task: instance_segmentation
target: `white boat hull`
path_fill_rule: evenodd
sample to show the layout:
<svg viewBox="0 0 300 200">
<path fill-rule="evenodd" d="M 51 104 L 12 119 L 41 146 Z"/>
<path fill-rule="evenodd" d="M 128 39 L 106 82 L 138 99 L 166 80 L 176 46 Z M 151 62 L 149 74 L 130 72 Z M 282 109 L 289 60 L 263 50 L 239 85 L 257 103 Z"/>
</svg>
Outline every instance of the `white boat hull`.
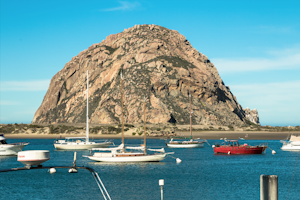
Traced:
<svg viewBox="0 0 300 200">
<path fill-rule="evenodd" d="M 89 142 L 90 143 L 82 142 L 78 143 L 74 142 L 69 142 L 65 143 L 55 143 L 54 146 L 57 150 L 86 150 L 94 148 L 105 148 L 112 144 L 112 142 L 101 142 L 103 143 Z"/>
<path fill-rule="evenodd" d="M 174 148 L 202 148 L 204 146 L 204 142 L 202 143 L 185 143 L 187 144 L 183 143 L 176 143 L 178 144 L 174 143 L 166 143 L 167 147 Z"/>
<path fill-rule="evenodd" d="M 14 144 L 1 144 L 0 147 L 0 153 L 1 157 L 3 155 L 7 156 L 5 155 L 17 155 L 18 153 L 18 152 L 22 151 L 25 146 L 29 144 L 30 143 L 16 143 Z"/>
<path fill-rule="evenodd" d="M 295 145 L 288 143 L 290 144 L 283 144 L 283 147 L 282 145 L 281 150 L 292 151 L 300 151 L 300 144 Z"/>
<path fill-rule="evenodd" d="M 98 156 L 94 155 L 95 156 L 85 156 L 92 160 L 102 162 L 158 162 L 162 160 L 166 157 L 167 154 L 166 153 L 156 154 L 147 154 L 145 155 L 141 153 L 142 154 L 123 153 L 125 154 L 119 153 L 121 154 L 114 155 L 111 153 L 98 153 Z"/>
</svg>

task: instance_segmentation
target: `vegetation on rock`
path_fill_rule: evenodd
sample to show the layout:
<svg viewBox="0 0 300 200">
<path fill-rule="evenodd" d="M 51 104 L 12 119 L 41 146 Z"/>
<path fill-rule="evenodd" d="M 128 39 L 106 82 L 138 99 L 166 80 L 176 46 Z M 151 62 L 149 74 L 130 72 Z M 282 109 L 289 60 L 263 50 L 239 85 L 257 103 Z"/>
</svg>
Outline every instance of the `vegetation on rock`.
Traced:
<svg viewBox="0 0 300 200">
<path fill-rule="evenodd" d="M 192 98 L 193 124 L 225 126 L 238 126 L 255 124 L 259 125 L 259 119 L 257 110 L 243 109 L 229 89 L 223 82 L 216 68 L 205 55 L 194 49 L 187 39 L 176 31 L 154 25 L 137 25 L 117 34 L 110 35 L 100 43 L 94 44 L 74 57 L 52 79 L 48 90 L 41 105 L 34 115 L 33 123 L 44 124 L 75 123 L 85 123 L 86 113 L 86 71 L 89 70 L 89 113 L 90 123 L 99 124 L 121 124 L 121 80 L 120 76 L 121 70 L 123 75 L 124 103 L 124 119 L 126 123 L 143 123 L 143 99 L 146 98 L 146 122 L 151 123 L 165 123 L 188 124 L 190 119 L 189 114 L 189 102 L 188 93 L 191 92 Z M 111 132 L 118 132 L 117 129 Z"/>
</svg>

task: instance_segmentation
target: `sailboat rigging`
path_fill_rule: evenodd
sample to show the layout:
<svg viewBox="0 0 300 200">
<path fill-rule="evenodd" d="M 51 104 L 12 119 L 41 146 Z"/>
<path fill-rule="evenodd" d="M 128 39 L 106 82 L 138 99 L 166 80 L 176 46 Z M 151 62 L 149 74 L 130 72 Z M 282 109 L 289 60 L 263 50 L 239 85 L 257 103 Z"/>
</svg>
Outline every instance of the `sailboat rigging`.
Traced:
<svg viewBox="0 0 300 200">
<path fill-rule="evenodd" d="M 204 146 L 205 140 L 193 140 L 192 137 L 192 116 L 191 99 L 191 93 L 189 88 L 189 95 L 190 113 L 190 135 L 189 140 L 174 140 L 172 137 L 171 140 L 168 142 L 166 142 L 167 147 L 176 148 L 199 148 Z"/>
<path fill-rule="evenodd" d="M 82 150 L 89 149 L 99 147 L 108 147 L 108 146 L 113 143 L 109 141 L 95 142 L 90 142 L 89 139 L 89 127 L 88 108 L 88 92 L 89 88 L 88 69 L 87 72 L 87 100 L 86 119 L 86 137 L 67 137 L 63 140 L 60 139 L 55 141 L 54 146 L 56 149 L 61 150 L 73 150 L 71 149 Z"/>
<path fill-rule="evenodd" d="M 165 152 L 164 148 L 158 149 L 147 149 L 146 146 L 146 129 L 145 125 L 146 121 L 145 113 L 146 105 L 146 101 L 144 97 L 144 144 L 140 146 L 135 147 L 131 147 L 129 146 L 125 147 L 124 140 L 124 127 L 123 104 L 123 82 L 122 71 L 121 73 L 121 93 L 122 123 L 122 145 L 121 143 L 118 147 L 110 148 L 93 148 L 90 150 L 95 151 L 100 151 L 102 152 L 94 152 L 94 154 L 90 156 L 83 156 L 92 160 L 102 162 L 158 162 L 162 160 L 169 154 L 173 154 L 175 152 L 167 153 Z M 156 153 L 151 154 L 147 154 L 147 150 L 151 151 L 155 151 Z M 104 153 L 103 151 L 109 151 L 109 153 Z M 126 151 L 126 149 L 133 150 L 131 151 Z"/>
</svg>

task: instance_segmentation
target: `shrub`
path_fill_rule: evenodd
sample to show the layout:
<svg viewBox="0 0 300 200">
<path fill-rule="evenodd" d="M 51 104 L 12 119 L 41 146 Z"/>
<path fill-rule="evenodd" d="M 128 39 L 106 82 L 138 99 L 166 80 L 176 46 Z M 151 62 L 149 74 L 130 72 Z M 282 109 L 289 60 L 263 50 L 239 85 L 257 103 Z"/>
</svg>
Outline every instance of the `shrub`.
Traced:
<svg viewBox="0 0 300 200">
<path fill-rule="evenodd" d="M 132 135 L 136 135 L 135 131 L 134 133 L 133 131 Z"/>
<path fill-rule="evenodd" d="M 3 134 L 7 133 L 10 133 L 15 130 L 14 126 L 12 126 L 8 124 L 7 126 L 2 126 L 0 129 L 0 133 L 5 133 Z"/>
<path fill-rule="evenodd" d="M 102 128 L 98 126 L 97 126 L 93 128 L 91 128 L 88 130 L 92 133 L 98 133 Z"/>
<path fill-rule="evenodd" d="M 130 124 L 124 124 L 125 127 L 129 127 L 130 128 L 134 127 L 134 125 Z"/>
</svg>

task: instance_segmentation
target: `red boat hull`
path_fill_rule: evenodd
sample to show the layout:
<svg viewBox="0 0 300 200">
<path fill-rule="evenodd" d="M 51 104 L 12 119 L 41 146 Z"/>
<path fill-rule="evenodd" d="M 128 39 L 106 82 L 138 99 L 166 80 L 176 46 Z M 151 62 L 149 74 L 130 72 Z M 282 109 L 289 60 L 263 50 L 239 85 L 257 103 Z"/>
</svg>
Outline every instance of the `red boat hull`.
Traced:
<svg viewBox="0 0 300 200">
<path fill-rule="evenodd" d="M 213 147 L 214 153 L 219 154 L 262 154 L 267 147 L 263 146 L 221 146 L 217 147 Z"/>
</svg>

